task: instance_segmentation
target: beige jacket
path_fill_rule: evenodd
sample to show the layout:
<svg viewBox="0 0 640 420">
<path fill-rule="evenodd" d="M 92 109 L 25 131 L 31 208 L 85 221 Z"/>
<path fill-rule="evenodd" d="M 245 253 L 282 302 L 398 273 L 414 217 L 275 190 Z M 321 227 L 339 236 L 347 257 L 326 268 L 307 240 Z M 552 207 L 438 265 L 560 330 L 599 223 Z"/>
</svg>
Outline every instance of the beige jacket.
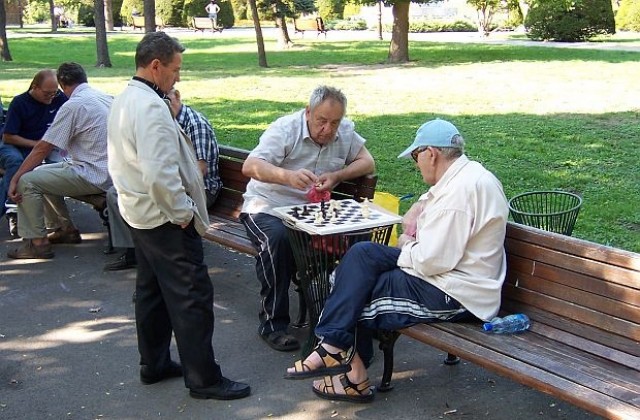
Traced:
<svg viewBox="0 0 640 420">
<path fill-rule="evenodd" d="M 131 226 L 138 229 L 152 229 L 168 222 L 175 224 L 187 224 L 193 219 L 198 234 L 203 235 L 209 225 L 202 176 L 197 166 L 195 153 L 189 139 L 173 118 L 167 103 L 145 84 L 132 79 L 128 86 L 114 101 L 110 112 L 108 126 L 108 168 L 118 194 L 118 203 L 123 218 Z"/>
</svg>

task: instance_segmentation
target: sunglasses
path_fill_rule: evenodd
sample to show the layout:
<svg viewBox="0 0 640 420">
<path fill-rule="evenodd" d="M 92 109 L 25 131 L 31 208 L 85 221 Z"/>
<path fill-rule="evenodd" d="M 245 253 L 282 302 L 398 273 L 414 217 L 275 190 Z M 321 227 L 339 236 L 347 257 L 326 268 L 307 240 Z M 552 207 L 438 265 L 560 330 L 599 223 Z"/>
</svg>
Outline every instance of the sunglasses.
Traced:
<svg viewBox="0 0 640 420">
<path fill-rule="evenodd" d="M 39 88 L 46 98 L 47 97 L 55 97 L 59 95 L 59 91 L 58 90 L 54 91 L 46 91 Z"/>
<path fill-rule="evenodd" d="M 428 147 L 420 147 L 415 149 L 411 152 L 411 156 L 415 163 L 416 162 L 417 164 L 418 159 L 418 155 L 423 152 L 427 150 Z"/>
</svg>

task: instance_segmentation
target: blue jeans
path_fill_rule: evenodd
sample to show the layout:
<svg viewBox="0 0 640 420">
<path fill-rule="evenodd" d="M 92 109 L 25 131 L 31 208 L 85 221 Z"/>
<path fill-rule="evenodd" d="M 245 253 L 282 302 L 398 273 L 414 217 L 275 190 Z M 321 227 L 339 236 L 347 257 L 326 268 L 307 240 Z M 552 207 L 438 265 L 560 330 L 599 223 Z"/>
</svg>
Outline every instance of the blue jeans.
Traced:
<svg viewBox="0 0 640 420">
<path fill-rule="evenodd" d="M 22 148 L 7 144 L 2 143 L 0 146 L 0 167 L 4 169 L 5 173 L 0 182 L 0 218 L 6 212 L 5 204 L 7 198 L 8 190 L 11 180 L 21 165 L 28 154 L 30 153 L 31 149 Z"/>
<path fill-rule="evenodd" d="M 468 312 L 459 302 L 426 281 L 406 273 L 396 266 L 401 249 L 370 242 L 360 242 L 353 245 L 341 260 L 335 272 L 335 282 L 315 330 L 316 335 L 325 343 L 345 350 L 355 345 L 356 326 L 370 330 L 397 330 L 418 323 L 445 321 L 455 321 L 468 316 Z M 359 336 L 357 346 L 359 351 L 364 344 Z"/>
</svg>

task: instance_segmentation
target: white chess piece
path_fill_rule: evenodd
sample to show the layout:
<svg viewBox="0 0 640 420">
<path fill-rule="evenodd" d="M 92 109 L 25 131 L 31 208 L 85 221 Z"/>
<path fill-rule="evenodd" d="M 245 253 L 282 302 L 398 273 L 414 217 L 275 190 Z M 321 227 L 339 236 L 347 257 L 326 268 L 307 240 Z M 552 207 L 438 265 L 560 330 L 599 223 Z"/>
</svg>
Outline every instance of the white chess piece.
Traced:
<svg viewBox="0 0 640 420">
<path fill-rule="evenodd" d="M 339 210 L 341 210 L 341 205 L 340 201 L 336 200 L 332 200 L 334 201 L 334 209 Z"/>
<path fill-rule="evenodd" d="M 332 211 L 332 217 L 330 218 L 330 222 L 333 223 L 334 223 L 338 221 L 338 216 L 336 211 Z"/>
<path fill-rule="evenodd" d="M 369 219 L 370 215 L 370 210 L 368 206 L 363 206 L 361 210 L 361 215 L 362 213 L 363 218 L 368 219 Z"/>
<path fill-rule="evenodd" d="M 315 215 L 314 224 L 317 225 L 321 225 L 324 220 L 320 211 L 316 211 Z"/>
</svg>

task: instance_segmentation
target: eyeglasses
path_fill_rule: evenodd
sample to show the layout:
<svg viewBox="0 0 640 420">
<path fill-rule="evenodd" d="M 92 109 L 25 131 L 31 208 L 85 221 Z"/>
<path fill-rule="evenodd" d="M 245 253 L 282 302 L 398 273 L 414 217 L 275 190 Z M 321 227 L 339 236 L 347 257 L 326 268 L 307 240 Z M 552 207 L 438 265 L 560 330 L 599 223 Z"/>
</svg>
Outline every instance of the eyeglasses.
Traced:
<svg viewBox="0 0 640 420">
<path fill-rule="evenodd" d="M 58 90 L 52 91 L 46 91 L 40 88 L 39 88 L 45 97 L 55 97 L 59 95 L 59 91 Z"/>
<path fill-rule="evenodd" d="M 411 152 L 411 156 L 413 160 L 417 163 L 418 159 L 418 155 L 423 152 L 427 150 L 427 147 L 420 147 L 415 149 Z"/>
</svg>

